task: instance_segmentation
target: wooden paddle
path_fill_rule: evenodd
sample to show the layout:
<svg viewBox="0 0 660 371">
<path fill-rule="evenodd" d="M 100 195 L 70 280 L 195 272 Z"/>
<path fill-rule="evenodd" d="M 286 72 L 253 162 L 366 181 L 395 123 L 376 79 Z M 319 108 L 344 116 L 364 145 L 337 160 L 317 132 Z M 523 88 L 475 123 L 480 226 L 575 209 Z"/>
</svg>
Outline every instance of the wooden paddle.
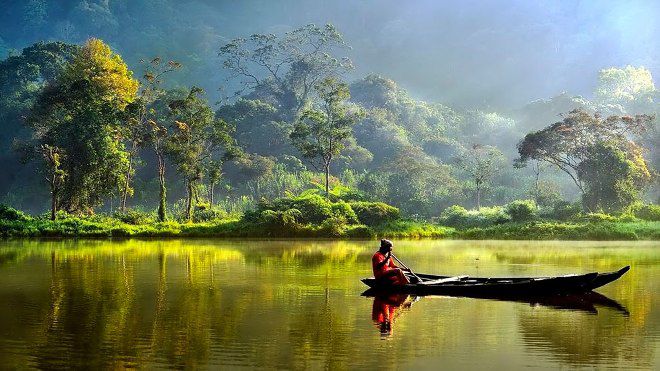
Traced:
<svg viewBox="0 0 660 371">
<path fill-rule="evenodd" d="M 419 277 L 408 267 L 399 259 L 392 253 L 390 251 L 391 257 L 393 257 L 401 266 L 401 267 L 410 272 L 411 275 L 415 277 L 418 281 L 417 283 L 420 284 L 424 284 L 424 283 L 420 277 Z"/>
</svg>

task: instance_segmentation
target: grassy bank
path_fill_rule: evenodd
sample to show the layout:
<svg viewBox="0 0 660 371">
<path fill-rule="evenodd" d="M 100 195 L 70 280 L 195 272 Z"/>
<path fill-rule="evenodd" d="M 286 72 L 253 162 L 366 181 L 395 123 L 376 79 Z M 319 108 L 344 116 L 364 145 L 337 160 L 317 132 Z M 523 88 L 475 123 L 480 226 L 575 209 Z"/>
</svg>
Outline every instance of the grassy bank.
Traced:
<svg viewBox="0 0 660 371">
<path fill-rule="evenodd" d="M 455 231 L 452 237 L 459 239 L 472 239 L 476 240 L 485 239 L 512 240 L 660 240 L 660 222 L 655 221 L 613 222 L 596 222 L 582 223 L 560 222 L 541 221 L 522 224 L 518 223 L 511 223 L 482 228 L 473 228 Z"/>
<path fill-rule="evenodd" d="M 46 216 L 31 216 L 11 207 L 0 205 L 0 238 L 42 237 L 78 237 L 97 238 L 120 237 L 188 237 L 265 238 L 424 238 L 527 240 L 660 240 L 660 207 L 648 204 L 618 216 L 597 213 L 567 212 L 563 209 L 554 210 L 554 214 L 540 215 L 535 205 L 528 201 L 515 201 L 505 206 L 467 210 L 459 206 L 448 207 L 435 222 L 413 221 L 401 216 L 398 209 L 380 202 L 329 200 L 316 194 L 297 196 L 259 202 L 254 208 L 241 215 L 230 215 L 218 209 L 201 209 L 196 211 L 191 222 L 181 217 L 158 223 L 154 215 L 135 210 L 107 215 L 76 216 L 62 212 L 58 213 L 57 220 L 53 221 Z"/>
<path fill-rule="evenodd" d="M 309 224 L 286 230 L 279 230 L 257 223 L 247 222 L 240 219 L 226 219 L 202 223 L 185 223 L 171 222 L 134 225 L 111 218 L 77 218 L 73 217 L 55 221 L 41 219 L 23 220 L 0 220 L 0 236 L 6 238 L 35 237 L 81 237 L 96 238 L 119 237 L 284 237 L 311 238 L 375 238 L 379 237 L 400 238 L 442 238 L 465 239 L 544 240 L 660 240 L 660 222 L 643 221 L 625 222 L 594 222 L 582 223 L 541 221 L 525 223 L 510 223 L 486 227 L 459 229 L 428 223 L 405 220 L 397 220 L 374 226 L 360 224 L 356 225 L 334 226 L 326 224 L 317 225 Z"/>
<path fill-rule="evenodd" d="M 374 238 L 380 236 L 387 236 L 403 238 L 439 238 L 450 237 L 454 229 L 427 223 L 423 223 L 401 220 L 373 227 L 362 225 L 334 226 L 310 224 L 287 230 L 278 230 L 256 223 L 246 222 L 240 219 L 226 219 L 202 223 L 186 223 L 170 222 L 133 225 L 109 218 L 92 220 L 80 218 L 69 218 L 55 221 L 39 219 L 24 221 L 0 220 L 0 237 L 8 238 L 27 237 L 86 237 L 93 238 L 116 237 L 255 237 L 346 238 Z"/>
</svg>

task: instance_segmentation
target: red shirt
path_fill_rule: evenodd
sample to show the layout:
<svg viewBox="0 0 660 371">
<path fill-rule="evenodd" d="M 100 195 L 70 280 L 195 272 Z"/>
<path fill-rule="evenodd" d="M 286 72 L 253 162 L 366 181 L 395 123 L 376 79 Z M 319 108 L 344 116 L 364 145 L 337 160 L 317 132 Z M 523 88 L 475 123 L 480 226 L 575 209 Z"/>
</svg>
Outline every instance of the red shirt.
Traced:
<svg viewBox="0 0 660 371">
<path fill-rule="evenodd" d="M 394 268 L 398 268 L 397 267 L 392 260 L 391 256 L 387 263 L 384 264 L 379 267 L 379 265 L 386 259 L 384 254 L 378 251 L 372 256 L 372 265 L 374 276 L 377 279 L 381 278 L 383 275 Z"/>
</svg>

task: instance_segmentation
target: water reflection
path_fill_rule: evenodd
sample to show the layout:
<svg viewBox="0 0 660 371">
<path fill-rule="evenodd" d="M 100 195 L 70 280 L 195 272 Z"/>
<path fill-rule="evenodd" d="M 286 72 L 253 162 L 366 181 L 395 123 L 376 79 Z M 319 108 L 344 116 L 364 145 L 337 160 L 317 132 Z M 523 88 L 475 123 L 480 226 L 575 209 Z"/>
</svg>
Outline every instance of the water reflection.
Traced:
<svg viewBox="0 0 660 371">
<path fill-rule="evenodd" d="M 471 242 L 413 241 L 396 245 L 410 266 L 437 273 L 503 276 L 519 271 L 521 275 L 563 274 L 583 271 L 608 270 L 628 263 L 634 267 L 623 279 L 602 289 L 604 295 L 550 302 L 538 300 L 519 302 L 460 298 L 402 297 L 363 298 L 358 295 L 365 288 L 359 279 L 370 275 L 371 249 L 367 243 L 324 241 L 67 241 L 0 241 L 0 368 L 159 368 L 165 366 L 184 368 L 248 367 L 293 369 L 310 368 L 375 368 L 383 365 L 380 359 L 398 359 L 391 367 L 414 368 L 417 362 L 443 362 L 458 367 L 506 369 L 541 363 L 545 368 L 618 366 L 624 368 L 652 366 L 660 333 L 659 300 L 660 250 L 651 248 L 555 247 L 548 245 L 519 247 L 515 244 L 479 246 Z M 492 361 L 506 352 L 508 367 L 493 366 Z M 535 254 L 535 263 L 526 266 L 517 258 Z M 467 265 L 479 256 L 479 268 Z"/>
<path fill-rule="evenodd" d="M 380 332 L 381 336 L 385 338 L 393 334 L 393 325 L 396 318 L 401 314 L 403 310 L 410 308 L 417 298 L 406 294 L 392 294 L 388 295 L 376 295 L 374 298 L 372 308 L 372 320 Z"/>
</svg>

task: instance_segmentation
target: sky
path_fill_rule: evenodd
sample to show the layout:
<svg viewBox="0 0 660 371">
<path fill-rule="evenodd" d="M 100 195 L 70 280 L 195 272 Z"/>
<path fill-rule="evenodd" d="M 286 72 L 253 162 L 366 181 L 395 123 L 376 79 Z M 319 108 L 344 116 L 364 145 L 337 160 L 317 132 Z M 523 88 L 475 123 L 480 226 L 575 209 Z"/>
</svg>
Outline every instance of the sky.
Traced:
<svg viewBox="0 0 660 371">
<path fill-rule="evenodd" d="M 392 78 L 421 98 L 462 106 L 503 108 L 522 105 L 534 99 L 545 98 L 564 92 L 589 96 L 597 82 L 598 70 L 609 67 L 630 65 L 645 66 L 656 76 L 660 76 L 660 1 L 435 1 L 431 0 L 387 1 L 366 0 L 362 1 L 263 1 L 225 7 L 226 12 L 234 16 L 224 21 L 241 30 L 240 24 L 249 24 L 257 32 L 281 32 L 301 24 L 331 22 L 339 28 L 353 48 L 349 54 L 356 66 L 355 77 L 375 72 Z M 207 1 L 208 6 L 213 8 L 212 1 Z"/>
<path fill-rule="evenodd" d="M 141 52 L 145 56 L 165 53 L 168 46 L 179 52 L 187 48 L 204 51 L 191 75 L 198 79 L 189 83 L 201 85 L 209 91 L 216 91 L 223 81 L 223 74 L 217 54 L 219 47 L 233 38 L 258 33 L 282 33 L 309 23 L 334 23 L 352 47 L 347 53 L 357 67 L 350 77 L 356 79 L 373 72 L 392 78 L 417 98 L 440 102 L 458 107 L 476 107 L 495 110 L 516 108 L 536 99 L 549 98 L 562 92 L 589 97 L 597 83 L 598 71 L 606 67 L 645 66 L 657 78 L 660 74 L 660 0 L 625 1 L 473 0 L 256 0 L 231 1 L 205 0 L 0 0 L 0 9 L 32 9 L 33 3 L 46 2 L 46 18 L 59 17 L 51 28 L 40 26 L 43 33 L 21 34 L 22 23 L 29 22 L 35 11 L 19 15 L 0 14 L 0 40 L 17 49 L 42 38 L 57 39 L 67 25 L 74 25 L 76 37 L 64 41 L 82 42 L 86 37 L 101 36 L 129 60 L 137 61 L 130 56 Z M 150 50 L 151 44 L 138 44 L 135 40 L 157 33 L 173 40 Z M 122 21 L 111 20 L 112 11 L 123 11 L 131 14 Z M 137 33 L 125 34 L 126 26 L 124 22 L 131 22 Z"/>
</svg>

